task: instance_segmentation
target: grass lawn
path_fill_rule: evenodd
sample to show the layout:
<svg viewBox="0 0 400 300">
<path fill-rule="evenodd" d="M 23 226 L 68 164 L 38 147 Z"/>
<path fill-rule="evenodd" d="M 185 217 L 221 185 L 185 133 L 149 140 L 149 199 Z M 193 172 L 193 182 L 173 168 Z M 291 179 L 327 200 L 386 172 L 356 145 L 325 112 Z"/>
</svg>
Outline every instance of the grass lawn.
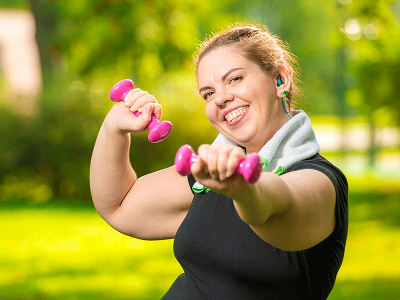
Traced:
<svg viewBox="0 0 400 300">
<path fill-rule="evenodd" d="M 181 270 L 172 253 L 172 241 L 142 241 L 124 236 L 111 228 L 95 213 L 94 206 L 53 201 L 54 202 L 34 206 L 20 203 L 2 204 L 0 208 L 0 300 L 54 299 L 58 300 L 149 299 L 160 299 Z M 329 299 L 397 299 L 400 294 L 400 208 L 399 193 L 358 193 L 350 195 L 350 229 L 344 264 L 339 273 L 336 285 Z"/>
<path fill-rule="evenodd" d="M 99 217 L 92 206 L 62 203 L 52 203 L 30 207 L 26 205 L 14 206 L 0 209 L 0 280 L 0 299 L 52 299 L 63 300 L 88 299 L 160 299 L 181 270 L 172 253 L 172 240 L 151 242 L 134 239 L 123 235 L 113 229 Z"/>
</svg>

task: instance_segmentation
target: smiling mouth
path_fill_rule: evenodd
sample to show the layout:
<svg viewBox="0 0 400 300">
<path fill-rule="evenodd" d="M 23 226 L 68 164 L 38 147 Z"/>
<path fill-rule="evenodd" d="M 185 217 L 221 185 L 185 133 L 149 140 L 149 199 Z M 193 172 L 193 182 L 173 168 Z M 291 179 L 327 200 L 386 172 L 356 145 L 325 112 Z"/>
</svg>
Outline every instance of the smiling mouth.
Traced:
<svg viewBox="0 0 400 300">
<path fill-rule="evenodd" d="M 238 118 L 242 115 L 247 111 L 248 107 L 241 107 L 232 111 L 225 116 L 225 120 L 228 122 L 232 122 Z"/>
</svg>

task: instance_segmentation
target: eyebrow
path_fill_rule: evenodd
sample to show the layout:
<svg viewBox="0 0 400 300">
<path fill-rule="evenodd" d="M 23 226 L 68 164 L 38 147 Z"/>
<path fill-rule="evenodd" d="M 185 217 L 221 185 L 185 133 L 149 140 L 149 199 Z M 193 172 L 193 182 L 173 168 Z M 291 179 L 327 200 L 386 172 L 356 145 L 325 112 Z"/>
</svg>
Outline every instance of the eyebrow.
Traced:
<svg viewBox="0 0 400 300">
<path fill-rule="evenodd" d="M 232 68 L 221 77 L 222 81 L 224 81 L 232 72 L 243 69 L 245 68 Z M 203 90 L 211 89 L 213 87 L 207 86 L 203 87 L 199 89 L 199 93 L 200 95 Z"/>
</svg>

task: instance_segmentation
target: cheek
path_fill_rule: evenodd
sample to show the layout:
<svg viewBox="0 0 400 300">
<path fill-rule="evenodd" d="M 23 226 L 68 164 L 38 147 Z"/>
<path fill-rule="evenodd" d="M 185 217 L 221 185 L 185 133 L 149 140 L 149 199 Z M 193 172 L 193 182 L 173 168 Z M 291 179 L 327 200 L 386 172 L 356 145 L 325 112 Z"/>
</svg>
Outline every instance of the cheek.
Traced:
<svg viewBox="0 0 400 300">
<path fill-rule="evenodd" d="M 207 119 L 212 123 L 215 123 L 215 121 L 217 117 L 216 113 L 216 109 L 209 103 L 207 103 L 205 107 L 205 111 Z M 214 106 L 215 108 L 215 105 Z"/>
</svg>

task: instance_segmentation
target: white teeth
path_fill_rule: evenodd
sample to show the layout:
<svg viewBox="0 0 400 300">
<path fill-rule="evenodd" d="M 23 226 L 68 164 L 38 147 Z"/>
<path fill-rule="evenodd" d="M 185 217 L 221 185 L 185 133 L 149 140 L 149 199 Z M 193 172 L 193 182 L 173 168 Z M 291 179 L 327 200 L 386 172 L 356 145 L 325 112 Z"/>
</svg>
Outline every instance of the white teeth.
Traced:
<svg viewBox="0 0 400 300">
<path fill-rule="evenodd" d="M 224 117 L 229 122 L 233 121 L 235 119 L 244 113 L 248 108 L 249 107 L 241 107 L 232 111 Z"/>
</svg>

